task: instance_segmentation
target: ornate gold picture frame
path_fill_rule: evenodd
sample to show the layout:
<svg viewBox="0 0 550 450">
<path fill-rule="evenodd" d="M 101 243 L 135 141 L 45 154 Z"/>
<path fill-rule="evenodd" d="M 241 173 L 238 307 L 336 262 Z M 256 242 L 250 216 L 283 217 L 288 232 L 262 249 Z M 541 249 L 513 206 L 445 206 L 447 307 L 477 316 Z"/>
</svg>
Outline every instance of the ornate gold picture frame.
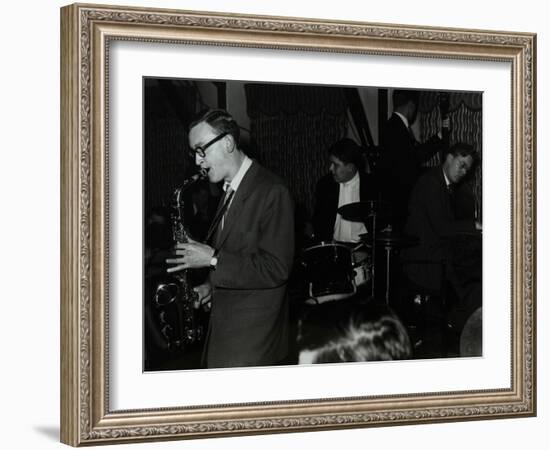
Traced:
<svg viewBox="0 0 550 450">
<path fill-rule="evenodd" d="M 75 4 L 61 9 L 61 419 L 61 441 L 74 446 L 172 439 L 189 439 L 221 436 L 321 430 L 345 428 L 529 416 L 536 415 L 535 263 L 536 259 L 535 160 L 536 36 L 532 34 L 348 22 L 344 23 L 306 19 Z M 221 404 L 157 405 L 153 408 L 114 409 L 111 403 L 110 360 L 109 286 L 113 281 L 109 268 L 110 251 L 109 228 L 110 149 L 109 96 L 113 94 L 109 82 L 110 50 L 113 43 L 122 41 L 188 46 L 201 45 L 279 51 L 364 55 L 426 59 L 478 62 L 492 61 L 510 64 L 510 79 L 511 118 L 508 124 L 501 124 L 503 130 L 511 135 L 511 149 L 500 149 L 511 159 L 510 190 L 511 196 L 509 234 L 511 244 L 510 291 L 510 321 L 509 386 L 484 389 L 416 392 L 299 399 L 288 397 L 280 401 L 258 399 Z"/>
</svg>

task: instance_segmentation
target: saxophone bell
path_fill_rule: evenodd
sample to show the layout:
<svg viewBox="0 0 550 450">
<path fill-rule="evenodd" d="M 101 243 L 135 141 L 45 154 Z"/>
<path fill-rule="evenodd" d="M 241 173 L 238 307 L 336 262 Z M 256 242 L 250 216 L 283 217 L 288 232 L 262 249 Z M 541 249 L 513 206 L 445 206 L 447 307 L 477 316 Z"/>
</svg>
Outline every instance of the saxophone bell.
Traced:
<svg viewBox="0 0 550 450">
<path fill-rule="evenodd" d="M 154 298 L 154 301 L 157 306 L 162 307 L 166 306 L 172 303 L 176 300 L 179 293 L 179 288 L 176 283 L 172 283 L 162 284 L 162 283 L 158 285 Z"/>
</svg>

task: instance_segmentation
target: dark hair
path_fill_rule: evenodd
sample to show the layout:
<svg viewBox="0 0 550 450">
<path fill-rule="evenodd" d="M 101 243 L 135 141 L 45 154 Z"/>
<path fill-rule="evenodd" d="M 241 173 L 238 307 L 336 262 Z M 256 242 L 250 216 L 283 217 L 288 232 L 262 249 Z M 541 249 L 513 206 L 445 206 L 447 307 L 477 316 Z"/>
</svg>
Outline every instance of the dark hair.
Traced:
<svg viewBox="0 0 550 450">
<path fill-rule="evenodd" d="M 409 358 L 412 354 L 410 339 L 404 326 L 388 307 L 381 305 L 370 305 L 360 302 L 335 301 L 327 304 L 315 306 L 309 317 L 302 322 L 298 344 L 301 351 L 308 350 L 317 352 L 312 363 L 395 360 Z"/>
<path fill-rule="evenodd" d="M 419 101 L 419 92 L 414 90 L 409 90 L 397 89 L 393 91 L 392 97 L 394 109 L 406 105 L 410 101 L 417 105 L 418 105 Z"/>
<path fill-rule="evenodd" d="M 338 141 L 331 146 L 328 151 L 329 155 L 335 156 L 342 162 L 347 164 L 351 163 L 355 165 L 358 170 L 361 171 L 364 169 L 364 164 L 365 164 L 361 147 L 353 140 L 348 138 L 345 138 Z"/>
<path fill-rule="evenodd" d="M 478 163 L 480 158 L 478 153 L 473 145 L 466 143 L 462 142 L 458 142 L 449 148 L 447 154 L 451 154 L 453 156 L 460 156 L 464 157 L 471 156 L 473 161 L 474 165 Z"/>
<path fill-rule="evenodd" d="M 195 119 L 189 124 L 189 130 L 190 130 L 197 125 L 204 122 L 219 132 L 222 133 L 226 132 L 233 137 L 236 145 L 239 146 L 240 134 L 240 128 L 235 120 L 227 111 L 220 109 L 211 109 L 207 110 L 204 110 L 198 113 Z"/>
</svg>

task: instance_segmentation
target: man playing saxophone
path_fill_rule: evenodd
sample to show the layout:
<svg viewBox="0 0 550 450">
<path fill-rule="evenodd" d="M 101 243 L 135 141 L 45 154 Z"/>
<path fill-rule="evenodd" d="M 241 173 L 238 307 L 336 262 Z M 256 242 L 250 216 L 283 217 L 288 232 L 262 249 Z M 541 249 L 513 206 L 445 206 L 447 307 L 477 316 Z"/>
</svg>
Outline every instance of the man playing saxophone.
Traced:
<svg viewBox="0 0 550 450">
<path fill-rule="evenodd" d="M 246 155 L 239 146 L 239 127 L 233 117 L 223 110 L 210 110 L 203 113 L 189 126 L 189 145 L 201 170 L 207 170 L 209 181 L 213 183 L 224 182 L 224 193 L 205 243 L 193 241 L 176 245 L 176 258 L 167 258 L 171 272 L 193 268 L 210 268 L 209 284 L 196 288 L 201 303 L 211 302 L 211 315 L 203 357 L 206 367 L 237 367 L 279 364 L 284 361 L 288 351 L 288 309 L 286 289 L 294 255 L 294 205 L 288 189 L 282 180 Z"/>
</svg>

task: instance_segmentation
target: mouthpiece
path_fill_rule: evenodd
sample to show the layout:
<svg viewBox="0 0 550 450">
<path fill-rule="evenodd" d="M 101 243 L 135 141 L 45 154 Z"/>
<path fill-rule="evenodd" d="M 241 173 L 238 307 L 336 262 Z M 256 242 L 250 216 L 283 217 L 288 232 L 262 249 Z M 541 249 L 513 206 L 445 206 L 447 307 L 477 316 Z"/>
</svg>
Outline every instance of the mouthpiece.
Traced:
<svg viewBox="0 0 550 450">
<path fill-rule="evenodd" d="M 187 179 L 185 180 L 184 185 L 186 185 L 186 186 L 198 181 L 203 178 L 201 173 L 200 172 L 196 174 L 195 174 Z"/>
<path fill-rule="evenodd" d="M 186 179 L 183 183 L 181 187 L 177 188 L 175 192 L 174 191 L 175 196 L 179 198 L 180 195 L 194 184 L 199 181 L 205 178 L 207 178 L 206 177 L 208 173 L 208 169 L 202 168 L 199 172 Z"/>
</svg>

